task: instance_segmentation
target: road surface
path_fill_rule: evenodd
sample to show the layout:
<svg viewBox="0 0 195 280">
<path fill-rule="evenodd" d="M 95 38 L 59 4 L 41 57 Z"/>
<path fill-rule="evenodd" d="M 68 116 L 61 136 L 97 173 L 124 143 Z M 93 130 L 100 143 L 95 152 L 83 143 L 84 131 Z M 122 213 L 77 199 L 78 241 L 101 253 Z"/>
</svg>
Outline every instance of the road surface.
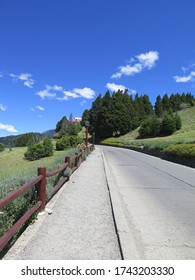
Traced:
<svg viewBox="0 0 195 280">
<path fill-rule="evenodd" d="M 126 149 L 102 146 L 103 155 L 105 163 L 105 168 L 110 189 L 114 212 L 123 253 L 125 259 L 188 259 L 195 259 L 195 170 L 191 168 L 180 165 L 147 155 Z"/>
</svg>

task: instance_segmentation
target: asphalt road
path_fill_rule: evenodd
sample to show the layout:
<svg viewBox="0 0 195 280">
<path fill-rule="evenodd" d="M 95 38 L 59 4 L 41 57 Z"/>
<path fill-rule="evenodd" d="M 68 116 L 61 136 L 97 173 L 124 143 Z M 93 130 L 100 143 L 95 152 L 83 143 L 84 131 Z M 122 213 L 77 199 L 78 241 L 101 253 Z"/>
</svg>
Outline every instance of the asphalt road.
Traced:
<svg viewBox="0 0 195 280">
<path fill-rule="evenodd" d="M 110 190 L 119 237 L 121 243 L 124 259 L 152 259 L 156 260 L 161 259 L 165 260 L 170 259 L 174 260 L 179 259 L 195 259 L 195 170 L 191 168 L 173 163 L 154 157 L 125 149 L 102 146 L 106 172 L 108 183 Z"/>
</svg>

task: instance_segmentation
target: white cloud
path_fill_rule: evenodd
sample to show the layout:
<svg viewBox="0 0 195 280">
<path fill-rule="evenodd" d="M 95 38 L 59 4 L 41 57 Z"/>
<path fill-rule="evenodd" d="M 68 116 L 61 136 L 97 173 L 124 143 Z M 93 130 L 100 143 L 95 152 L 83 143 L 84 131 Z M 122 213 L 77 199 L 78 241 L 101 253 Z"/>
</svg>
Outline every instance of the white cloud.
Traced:
<svg viewBox="0 0 195 280">
<path fill-rule="evenodd" d="M 78 98 L 81 97 L 77 94 L 73 92 L 69 91 L 63 91 L 63 92 L 66 97 Z"/>
<path fill-rule="evenodd" d="M 32 79 L 32 75 L 28 73 L 21 73 L 20 75 L 16 75 L 12 73 L 13 74 L 8 75 L 11 77 L 12 77 L 13 81 L 15 82 L 19 81 L 18 80 L 23 82 L 24 86 L 28 87 L 29 88 L 33 88 L 33 86 L 35 82 L 36 81 Z"/>
<path fill-rule="evenodd" d="M 126 91 L 124 90 L 128 88 L 122 85 L 120 85 L 113 83 L 107 83 L 106 86 L 109 90 L 114 91 L 115 91 L 115 92 L 119 90 L 124 91 Z"/>
<path fill-rule="evenodd" d="M 69 97 L 68 96 L 65 96 L 61 97 L 55 98 L 60 101 L 65 101 L 69 100 Z"/>
<path fill-rule="evenodd" d="M 143 68 L 142 64 L 138 63 L 136 63 L 136 64 L 132 66 L 130 65 L 122 66 L 120 67 L 120 71 L 121 75 L 123 74 L 128 76 L 133 75 L 139 73 L 143 70 Z"/>
<path fill-rule="evenodd" d="M 150 52 L 136 56 L 139 61 L 143 67 L 144 68 L 150 69 L 154 67 L 155 66 L 155 62 L 159 59 L 159 53 L 156 51 L 150 51 Z"/>
<path fill-rule="evenodd" d="M 56 97 L 56 94 L 55 93 L 51 93 L 47 88 L 43 90 L 36 93 L 36 95 L 40 96 L 42 99 L 45 99 L 46 97 L 50 99 L 52 99 Z"/>
<path fill-rule="evenodd" d="M 48 90 L 59 91 L 63 91 L 63 88 L 61 86 L 55 85 L 54 86 L 46 85 L 46 87 Z"/>
<path fill-rule="evenodd" d="M 7 108 L 5 108 L 7 107 L 2 104 L 0 104 L 0 110 L 2 111 L 6 111 Z"/>
<path fill-rule="evenodd" d="M 159 53 L 156 51 L 150 51 L 147 53 L 143 53 L 138 55 L 133 58 L 130 59 L 128 64 L 127 65 L 118 67 L 119 69 L 119 71 L 115 73 L 110 77 L 114 79 L 117 78 L 121 78 L 122 75 L 131 76 L 132 76 L 141 72 L 145 69 L 147 69 L 149 70 L 154 67 L 156 62 L 159 58 Z"/>
<path fill-rule="evenodd" d="M 73 90 L 72 92 L 81 96 L 87 99 L 90 99 L 94 97 L 95 95 L 95 91 L 94 91 L 90 88 L 84 87 L 86 88 L 77 88 L 73 89 Z"/>
<path fill-rule="evenodd" d="M 0 129 L 5 130 L 12 133 L 18 132 L 17 131 L 13 125 L 9 125 L 0 123 Z"/>
<path fill-rule="evenodd" d="M 189 75 L 185 76 L 175 76 L 173 77 L 177 83 L 181 83 L 192 82 L 195 80 L 195 71 L 191 71 L 191 73 Z"/>
<path fill-rule="evenodd" d="M 38 106 L 37 104 L 36 108 L 42 111 L 46 110 L 41 106 Z"/>
<path fill-rule="evenodd" d="M 45 89 L 36 93 L 36 95 L 40 96 L 43 99 L 47 98 L 54 99 L 62 101 L 66 101 L 70 99 L 71 98 L 78 98 L 83 97 L 87 99 L 90 99 L 94 97 L 95 95 L 95 91 L 94 91 L 90 88 L 84 87 L 86 88 L 75 88 L 72 90 L 68 91 L 63 89 L 63 87 L 59 86 L 51 86 L 47 85 Z M 59 96 L 59 93 L 64 95 L 63 97 Z"/>
</svg>

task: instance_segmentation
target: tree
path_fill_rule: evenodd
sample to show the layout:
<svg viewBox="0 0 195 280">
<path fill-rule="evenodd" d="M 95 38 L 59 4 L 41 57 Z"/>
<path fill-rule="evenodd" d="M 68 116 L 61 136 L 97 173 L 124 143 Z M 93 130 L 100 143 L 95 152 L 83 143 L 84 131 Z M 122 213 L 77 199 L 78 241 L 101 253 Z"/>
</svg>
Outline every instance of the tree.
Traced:
<svg viewBox="0 0 195 280">
<path fill-rule="evenodd" d="M 55 132 L 56 130 L 55 138 L 60 138 L 64 135 L 66 134 L 68 128 L 69 122 L 66 116 L 65 116 L 56 124 L 56 128 Z"/>
<path fill-rule="evenodd" d="M 161 126 L 161 122 L 158 118 L 154 117 L 150 118 L 149 118 L 142 122 L 141 126 L 139 130 L 139 136 L 140 138 L 155 137 L 159 135 L 160 133 Z"/>
<path fill-rule="evenodd" d="M 174 114 L 166 113 L 163 117 L 161 125 L 161 135 L 165 136 L 173 134 L 176 130 L 176 124 L 175 119 L 173 115 Z"/>
<path fill-rule="evenodd" d="M 156 116 L 160 118 L 160 116 L 161 118 L 163 113 L 162 100 L 160 95 L 158 95 L 156 99 L 155 106 L 154 104 L 155 112 Z"/>
<path fill-rule="evenodd" d="M 163 112 L 169 112 L 173 110 L 171 110 L 170 101 L 168 95 L 169 94 L 165 94 L 162 99 L 162 104 Z"/>
<path fill-rule="evenodd" d="M 103 97 L 101 101 L 101 107 L 99 111 L 99 113 L 98 120 L 99 118 L 98 125 L 99 123 L 98 127 L 96 127 L 95 133 L 101 137 L 99 138 L 102 138 L 109 137 L 113 135 L 113 126 L 112 122 L 111 105 L 111 98 L 110 93 L 108 90 L 105 95 Z"/>
<path fill-rule="evenodd" d="M 89 130 L 93 130 L 96 134 L 96 137 L 99 138 L 101 137 L 100 129 L 99 128 L 100 124 L 100 120 L 99 115 L 100 117 L 100 112 L 102 104 L 102 98 L 100 94 L 92 104 L 92 106 L 89 112 L 90 115 L 89 120 L 90 125 Z"/>
<path fill-rule="evenodd" d="M 88 121 L 89 121 L 90 117 L 90 111 L 86 109 L 86 111 L 85 109 L 82 115 L 82 119 L 81 124 L 83 126 L 85 126 L 85 122 Z"/>
<path fill-rule="evenodd" d="M 110 111 L 111 125 L 113 130 L 113 134 L 116 136 L 119 135 L 123 135 L 130 131 L 131 129 L 131 121 L 129 113 L 128 108 L 125 103 L 125 100 L 123 92 L 120 90 L 119 90 L 113 94 L 110 104 Z"/>
</svg>

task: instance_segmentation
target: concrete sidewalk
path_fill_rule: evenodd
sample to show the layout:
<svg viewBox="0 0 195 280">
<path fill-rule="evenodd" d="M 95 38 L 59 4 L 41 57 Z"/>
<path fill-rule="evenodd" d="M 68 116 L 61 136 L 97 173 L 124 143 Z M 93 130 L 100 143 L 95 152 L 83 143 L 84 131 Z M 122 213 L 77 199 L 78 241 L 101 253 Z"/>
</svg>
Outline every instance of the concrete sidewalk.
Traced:
<svg viewBox="0 0 195 280">
<path fill-rule="evenodd" d="M 3 259 L 10 260 L 88 260 L 108 260 L 121 259 L 119 247 L 114 225 L 109 194 L 107 186 L 105 173 L 101 150 L 98 146 L 96 148 L 87 158 L 87 159 L 71 177 L 69 182 L 65 184 L 49 203 L 47 207 L 52 210 L 52 215 L 39 216 L 37 221 L 26 230 Z"/>
</svg>

